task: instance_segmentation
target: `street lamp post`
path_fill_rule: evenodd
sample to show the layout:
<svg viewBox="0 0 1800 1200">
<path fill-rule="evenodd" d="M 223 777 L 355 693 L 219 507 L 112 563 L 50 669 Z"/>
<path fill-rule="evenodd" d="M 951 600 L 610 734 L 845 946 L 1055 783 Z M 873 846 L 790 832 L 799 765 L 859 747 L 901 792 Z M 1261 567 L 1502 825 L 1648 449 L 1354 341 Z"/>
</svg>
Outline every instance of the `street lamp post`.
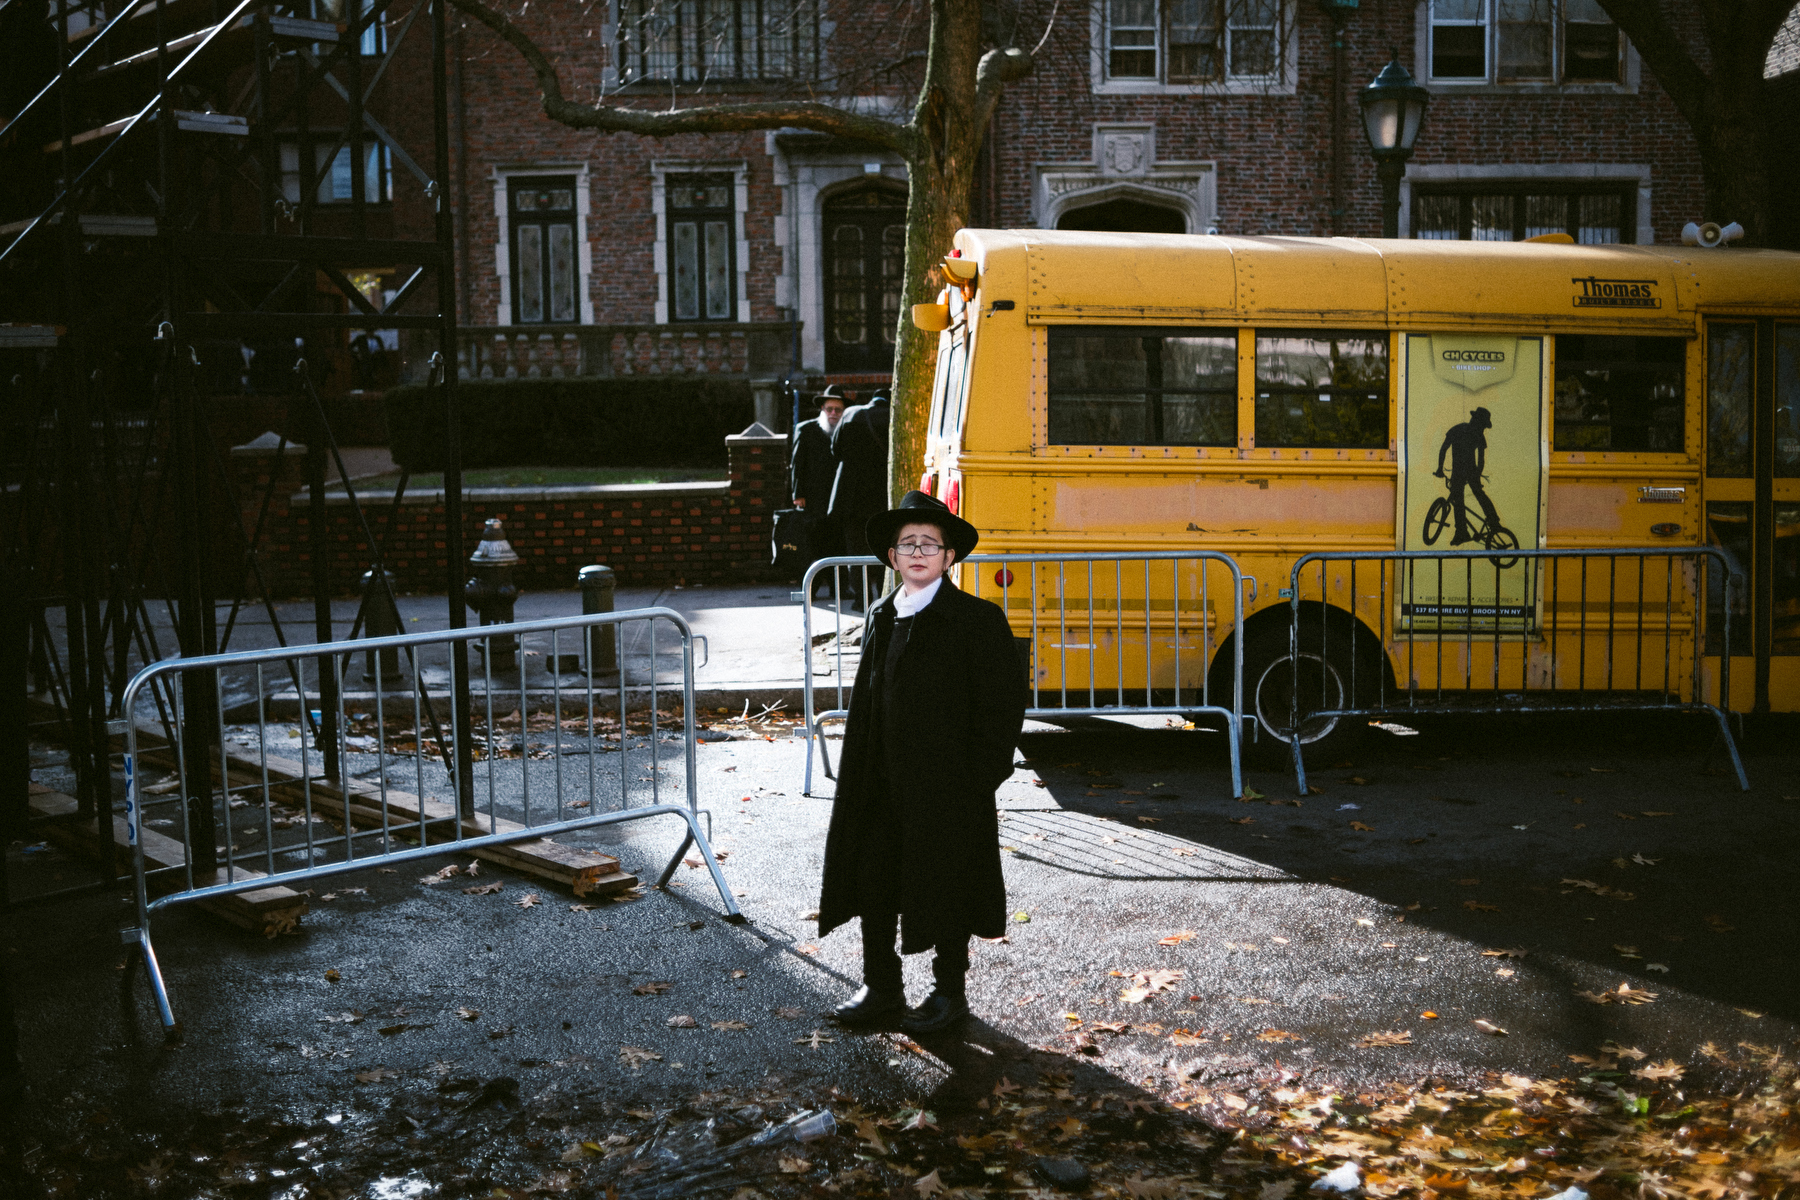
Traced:
<svg viewBox="0 0 1800 1200">
<path fill-rule="evenodd" d="M 1364 88 L 1359 98 L 1366 135 L 1374 158 L 1382 191 L 1384 238 L 1399 237 L 1399 186 L 1405 172 L 1405 163 L 1411 156 L 1430 96 L 1398 61 L 1397 52 L 1371 84 Z"/>
</svg>

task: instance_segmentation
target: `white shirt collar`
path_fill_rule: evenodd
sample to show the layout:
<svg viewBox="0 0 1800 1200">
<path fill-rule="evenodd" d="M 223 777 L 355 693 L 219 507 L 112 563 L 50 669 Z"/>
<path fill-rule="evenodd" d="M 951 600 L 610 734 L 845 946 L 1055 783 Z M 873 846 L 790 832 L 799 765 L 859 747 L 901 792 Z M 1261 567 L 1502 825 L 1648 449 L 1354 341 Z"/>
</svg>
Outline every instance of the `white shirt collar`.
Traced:
<svg viewBox="0 0 1800 1200">
<path fill-rule="evenodd" d="M 916 593 L 910 593 L 903 587 L 895 593 L 893 605 L 897 619 L 911 617 L 931 603 L 943 582 L 943 577 L 941 576 Z"/>
</svg>

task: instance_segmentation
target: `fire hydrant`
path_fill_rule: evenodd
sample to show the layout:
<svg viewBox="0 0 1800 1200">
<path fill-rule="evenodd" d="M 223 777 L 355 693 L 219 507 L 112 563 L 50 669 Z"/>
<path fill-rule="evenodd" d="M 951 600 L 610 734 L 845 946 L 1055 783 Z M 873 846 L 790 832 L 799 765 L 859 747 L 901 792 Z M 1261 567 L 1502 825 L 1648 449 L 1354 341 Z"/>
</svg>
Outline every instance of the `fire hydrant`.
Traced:
<svg viewBox="0 0 1800 1200">
<path fill-rule="evenodd" d="M 486 520 L 481 542 L 469 561 L 473 574 L 465 586 L 466 604 L 477 613 L 483 626 L 512 623 L 518 592 L 513 576 L 514 567 L 521 561 L 507 539 L 502 520 L 496 517 Z M 489 668 L 511 670 L 516 664 L 517 639 L 510 637 L 491 637 L 485 640 Z"/>
</svg>

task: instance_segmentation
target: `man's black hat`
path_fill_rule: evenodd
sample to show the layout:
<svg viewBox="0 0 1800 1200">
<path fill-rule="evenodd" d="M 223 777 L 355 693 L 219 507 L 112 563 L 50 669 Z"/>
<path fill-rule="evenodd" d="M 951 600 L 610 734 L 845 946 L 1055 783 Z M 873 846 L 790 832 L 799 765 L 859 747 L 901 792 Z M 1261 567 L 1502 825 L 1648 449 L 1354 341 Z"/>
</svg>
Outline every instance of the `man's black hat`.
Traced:
<svg viewBox="0 0 1800 1200">
<path fill-rule="evenodd" d="M 943 531 L 946 542 L 954 552 L 958 563 L 972 553 L 978 543 L 979 535 L 975 527 L 952 512 L 940 501 L 915 489 L 905 494 L 898 507 L 870 517 L 865 525 L 865 534 L 869 546 L 883 552 L 894 544 L 899 529 L 908 523 L 922 523 L 935 525 Z"/>
<path fill-rule="evenodd" d="M 1471 419 L 1473 423 L 1479 424 L 1491 427 L 1492 424 L 1490 411 L 1484 407 L 1477 407 L 1471 411 Z"/>
</svg>

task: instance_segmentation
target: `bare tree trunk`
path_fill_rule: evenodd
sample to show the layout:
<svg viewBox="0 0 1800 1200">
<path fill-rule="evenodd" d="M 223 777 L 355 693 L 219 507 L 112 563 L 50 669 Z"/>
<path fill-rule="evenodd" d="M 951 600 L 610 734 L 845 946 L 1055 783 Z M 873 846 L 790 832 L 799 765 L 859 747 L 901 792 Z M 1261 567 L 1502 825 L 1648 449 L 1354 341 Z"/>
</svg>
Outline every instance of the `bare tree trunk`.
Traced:
<svg viewBox="0 0 1800 1200">
<path fill-rule="evenodd" d="M 981 0 L 933 0 L 930 48 L 925 80 L 909 126 L 918 139 L 909 158 L 908 228 L 904 288 L 897 332 L 889 463 L 890 500 L 917 486 L 922 470 L 938 342 L 937 335 L 920 332 L 911 322 L 911 304 L 933 302 L 946 281 L 939 261 L 951 251 L 955 233 L 968 224 L 978 158 L 993 109 L 1005 85 L 1031 72 L 1032 56 L 1016 49 L 983 53 Z"/>
</svg>

